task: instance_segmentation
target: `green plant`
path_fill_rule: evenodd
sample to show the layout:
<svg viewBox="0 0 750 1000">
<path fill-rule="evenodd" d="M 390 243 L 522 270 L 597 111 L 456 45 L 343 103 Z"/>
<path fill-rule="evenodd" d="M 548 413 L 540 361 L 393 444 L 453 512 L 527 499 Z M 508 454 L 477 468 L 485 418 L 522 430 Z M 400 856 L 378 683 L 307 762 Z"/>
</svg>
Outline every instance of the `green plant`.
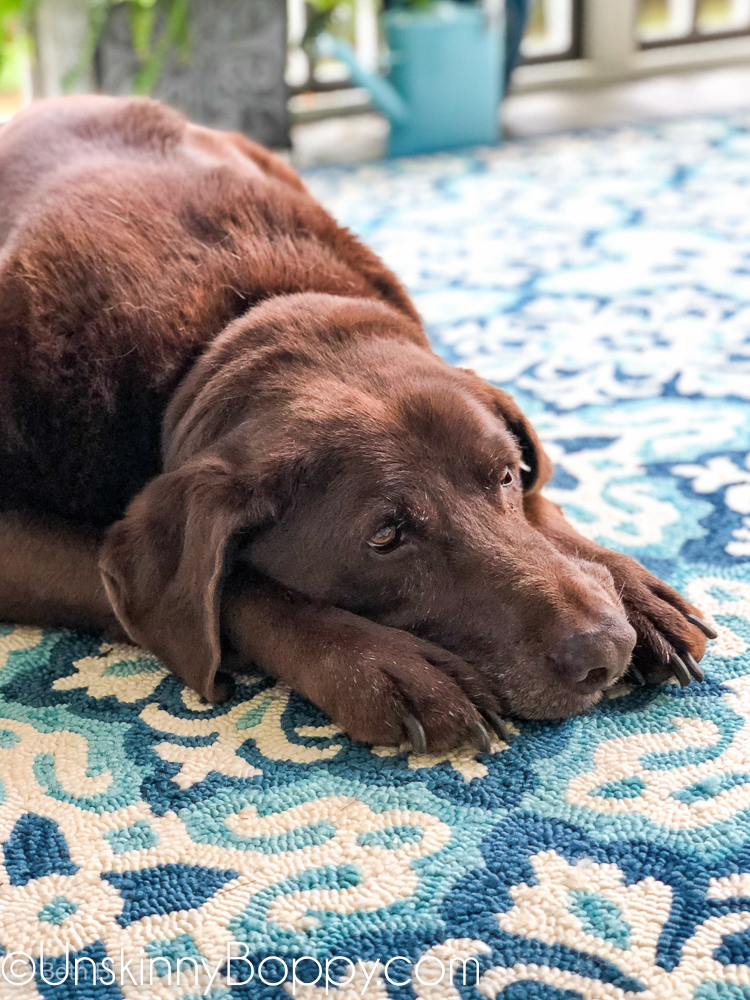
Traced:
<svg viewBox="0 0 750 1000">
<path fill-rule="evenodd" d="M 109 15 L 115 7 L 126 6 L 128 12 L 134 49 L 140 64 L 134 82 L 134 92 L 139 93 L 149 93 L 155 85 L 168 51 L 174 47 L 179 51 L 183 59 L 187 58 L 189 51 L 189 0 L 89 0 L 88 29 L 79 67 L 62 82 L 67 90 L 81 70 L 91 64 Z"/>
<path fill-rule="evenodd" d="M 28 48 L 28 27 L 38 0 L 0 0 L 0 81 L 3 89 L 13 89 L 20 85 L 19 58 Z"/>
<path fill-rule="evenodd" d="M 348 41 L 352 41 L 353 21 L 353 0 L 307 0 L 307 20 L 305 32 L 301 44 L 306 51 L 311 52 L 317 36 L 325 31 L 345 37 Z"/>
<path fill-rule="evenodd" d="M 307 57 L 308 71 L 307 85 L 311 84 L 315 73 L 315 67 L 322 61 L 317 46 L 317 37 L 323 33 L 330 33 L 352 44 L 354 40 L 354 0 L 306 0 L 306 22 L 305 31 L 300 44 Z"/>
<path fill-rule="evenodd" d="M 63 89 L 68 89 L 83 70 L 91 65 L 109 15 L 115 7 L 126 6 L 128 14 L 133 45 L 140 64 L 134 82 L 134 90 L 138 93 L 148 93 L 153 89 L 168 51 L 175 47 L 184 59 L 189 53 L 189 0 L 88 0 L 88 28 L 78 66 L 63 79 Z M 30 44 L 32 23 L 38 0 L 0 0 L 0 72 L 14 46 Z"/>
</svg>

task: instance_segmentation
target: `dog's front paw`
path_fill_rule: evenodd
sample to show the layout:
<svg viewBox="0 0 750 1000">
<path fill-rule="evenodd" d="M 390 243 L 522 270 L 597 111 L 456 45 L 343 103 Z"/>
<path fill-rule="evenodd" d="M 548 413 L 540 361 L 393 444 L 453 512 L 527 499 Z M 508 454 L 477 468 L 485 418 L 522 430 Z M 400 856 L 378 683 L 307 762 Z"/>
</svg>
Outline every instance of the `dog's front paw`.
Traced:
<svg viewBox="0 0 750 1000">
<path fill-rule="evenodd" d="M 326 693 L 324 709 L 354 740 L 383 745 L 407 745 L 418 754 L 444 752 L 469 744 L 486 753 L 491 749 L 491 730 L 507 742 L 509 733 L 500 716 L 500 708 L 483 677 L 465 662 L 443 649 L 403 631 L 359 620 L 355 629 L 347 629 L 327 658 L 326 670 L 334 684 Z"/>
<path fill-rule="evenodd" d="M 661 683 L 673 677 L 684 687 L 693 680 L 702 681 L 704 676 L 699 664 L 706 647 L 706 639 L 716 639 L 716 633 L 700 619 L 700 611 L 690 604 L 678 593 L 652 575 L 633 559 L 618 554 L 608 566 L 618 589 L 630 623 L 638 636 L 628 676 L 638 683 Z"/>
</svg>

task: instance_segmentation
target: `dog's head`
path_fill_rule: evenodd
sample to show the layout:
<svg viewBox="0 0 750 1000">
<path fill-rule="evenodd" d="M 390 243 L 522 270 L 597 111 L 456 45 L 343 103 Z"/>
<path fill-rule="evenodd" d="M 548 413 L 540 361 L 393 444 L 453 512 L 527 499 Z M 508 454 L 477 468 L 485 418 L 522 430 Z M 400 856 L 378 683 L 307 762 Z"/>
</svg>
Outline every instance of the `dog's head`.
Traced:
<svg viewBox="0 0 750 1000">
<path fill-rule="evenodd" d="M 480 667 L 490 677 L 509 712 L 530 718 L 562 717 L 588 708 L 626 669 L 635 639 L 606 568 L 562 554 L 526 520 L 525 505 L 550 475 L 551 466 L 527 420 L 509 396 L 466 371 L 447 366 L 426 349 L 420 330 L 381 304 L 319 296 L 298 296 L 257 308 L 229 328 L 191 372 L 174 399 L 165 424 L 166 472 L 148 485 L 109 534 L 101 563 L 112 604 L 132 637 L 163 657 L 169 666 L 210 699 L 220 655 L 219 612 L 221 582 L 233 560 L 244 560 L 277 582 L 315 598 L 427 638 Z"/>
</svg>

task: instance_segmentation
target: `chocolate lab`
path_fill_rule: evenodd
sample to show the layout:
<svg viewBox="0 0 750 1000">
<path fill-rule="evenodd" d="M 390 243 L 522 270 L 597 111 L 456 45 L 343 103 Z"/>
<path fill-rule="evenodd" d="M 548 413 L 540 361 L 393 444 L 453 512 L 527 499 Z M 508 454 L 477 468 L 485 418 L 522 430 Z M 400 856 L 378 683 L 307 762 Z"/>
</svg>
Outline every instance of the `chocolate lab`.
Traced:
<svg viewBox="0 0 750 1000">
<path fill-rule="evenodd" d="M 683 598 L 631 559 L 583 539 L 540 492 L 552 469 L 536 435 L 511 397 L 468 371 L 449 367 L 431 351 L 415 308 L 393 273 L 318 205 L 289 166 L 242 136 L 199 128 L 153 100 L 86 97 L 36 104 L 0 130 L 0 620 L 99 629 L 142 645 L 208 700 L 228 693 L 220 664 L 254 661 L 313 701 L 357 740 L 442 751 L 468 741 L 489 749 L 488 723 L 502 735 L 504 714 L 546 720 L 584 711 L 628 671 L 639 681 L 700 678 L 699 660 L 710 632 Z"/>
</svg>

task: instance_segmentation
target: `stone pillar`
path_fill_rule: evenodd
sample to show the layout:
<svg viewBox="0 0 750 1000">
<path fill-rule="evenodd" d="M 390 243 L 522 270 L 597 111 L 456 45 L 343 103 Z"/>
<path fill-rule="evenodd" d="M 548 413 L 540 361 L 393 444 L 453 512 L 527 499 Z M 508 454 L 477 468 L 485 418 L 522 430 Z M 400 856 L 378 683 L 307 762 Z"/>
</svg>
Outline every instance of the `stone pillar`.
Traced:
<svg viewBox="0 0 750 1000">
<path fill-rule="evenodd" d="M 281 148 L 289 145 L 287 95 L 284 74 L 286 58 L 286 0 L 190 0 L 190 48 L 186 62 L 175 52 L 169 52 L 151 95 L 181 111 L 196 122 L 221 129 L 238 130 L 267 145 Z M 64 75 L 79 63 L 86 34 L 89 0 L 40 0 L 37 21 L 38 66 L 35 75 L 34 95 L 51 96 L 62 92 Z M 132 45 L 127 6 L 122 4 L 113 9 L 101 37 L 92 74 L 76 77 L 71 88 L 74 92 L 97 90 L 116 95 L 131 94 L 139 65 Z"/>
</svg>

